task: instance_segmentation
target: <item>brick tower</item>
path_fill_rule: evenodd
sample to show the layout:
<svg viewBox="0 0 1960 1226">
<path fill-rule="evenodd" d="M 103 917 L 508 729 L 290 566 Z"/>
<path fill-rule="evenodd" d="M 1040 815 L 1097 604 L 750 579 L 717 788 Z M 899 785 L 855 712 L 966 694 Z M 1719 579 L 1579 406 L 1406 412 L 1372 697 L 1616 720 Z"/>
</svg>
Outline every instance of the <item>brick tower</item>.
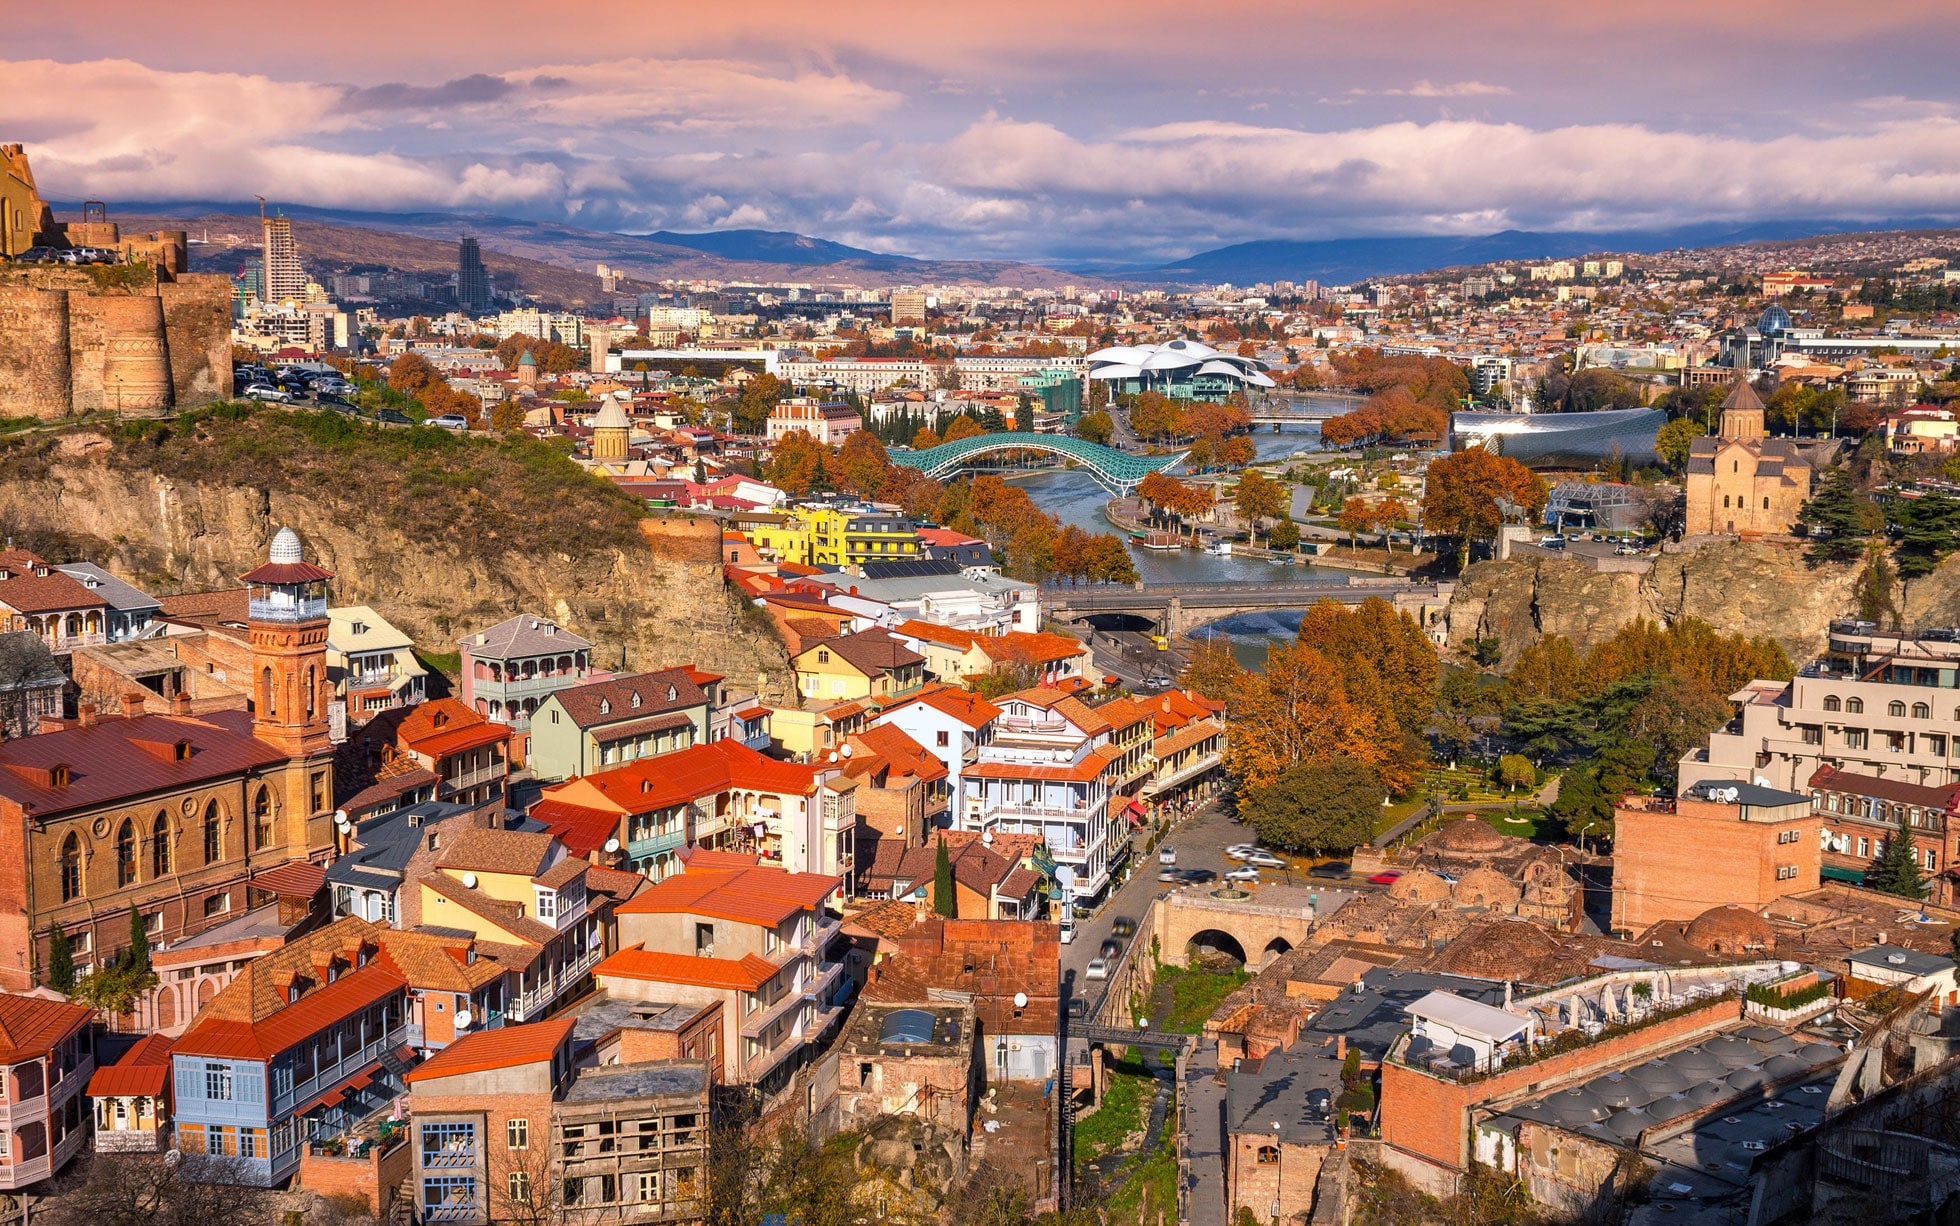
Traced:
<svg viewBox="0 0 1960 1226">
<path fill-rule="evenodd" d="M 332 691 L 327 677 L 326 650 L 329 623 L 325 585 L 332 573 L 304 560 L 301 539 L 289 528 L 281 528 L 272 542 L 267 563 L 240 577 L 249 585 L 249 634 L 253 655 L 252 704 L 255 736 L 296 758 L 330 753 L 329 706 Z"/>
</svg>

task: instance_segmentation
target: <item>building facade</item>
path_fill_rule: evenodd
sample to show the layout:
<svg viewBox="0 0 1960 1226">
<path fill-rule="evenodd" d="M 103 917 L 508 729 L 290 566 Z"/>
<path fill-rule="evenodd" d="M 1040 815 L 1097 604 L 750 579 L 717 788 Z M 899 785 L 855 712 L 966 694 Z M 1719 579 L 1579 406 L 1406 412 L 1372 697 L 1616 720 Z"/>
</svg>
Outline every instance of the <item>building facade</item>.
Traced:
<svg viewBox="0 0 1960 1226">
<path fill-rule="evenodd" d="M 1722 404 L 1719 436 L 1693 439 L 1686 476 L 1687 508 L 1685 534 L 1788 534 L 1794 530 L 1798 516 L 1812 489 L 1812 468 L 1790 440 L 1767 438 L 1763 403 L 1746 377 L 1740 377 Z"/>
</svg>

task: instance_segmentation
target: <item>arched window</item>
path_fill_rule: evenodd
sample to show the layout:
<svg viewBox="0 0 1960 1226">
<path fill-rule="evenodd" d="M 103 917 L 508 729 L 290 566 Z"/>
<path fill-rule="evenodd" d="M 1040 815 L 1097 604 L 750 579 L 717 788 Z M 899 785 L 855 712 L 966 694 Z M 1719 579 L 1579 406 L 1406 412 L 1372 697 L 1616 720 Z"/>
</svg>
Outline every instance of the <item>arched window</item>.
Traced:
<svg viewBox="0 0 1960 1226">
<path fill-rule="evenodd" d="M 1823 703 L 1823 709 L 1827 711 L 1836 712 L 1842 710 L 1842 704 L 1839 698 L 1834 695 L 1829 695 L 1824 698 Z"/>
<path fill-rule="evenodd" d="M 1276 1165 L 1279 1161 L 1279 1149 L 1275 1146 L 1265 1145 L 1259 1147 L 1257 1151 L 1257 1163 L 1261 1165 Z"/>
<path fill-rule="evenodd" d="M 1731 505 L 1731 496 L 1727 495 L 1724 495 L 1724 500 L 1723 505 L 1725 509 L 1729 508 Z"/>
<path fill-rule="evenodd" d="M 171 862 L 168 815 L 160 811 L 153 822 L 152 833 L 152 878 L 161 878 L 169 874 Z"/>
<path fill-rule="evenodd" d="M 1845 708 L 1848 713 L 1863 713 L 1864 709 L 1864 705 L 1862 699 L 1858 697 L 1853 697 L 1848 699 Z"/>
<path fill-rule="evenodd" d="M 63 842 L 60 854 L 60 873 L 62 901 L 73 901 L 83 895 L 82 856 L 78 836 L 71 831 Z"/>
<path fill-rule="evenodd" d="M 115 842 L 116 877 L 119 888 L 134 884 L 137 879 L 137 853 L 135 829 L 132 822 L 125 818 L 118 830 Z"/>
<path fill-rule="evenodd" d="M 316 670 L 310 664 L 305 671 L 305 706 L 306 716 L 309 721 L 315 718 L 317 689 Z"/>
<path fill-rule="evenodd" d="M 264 667 L 261 672 L 260 687 L 260 705 L 265 719 L 270 720 L 276 718 L 276 688 L 272 670 L 268 667 Z"/>
<path fill-rule="evenodd" d="M 255 850 L 263 850 L 273 841 L 273 826 L 272 811 L 268 790 L 262 785 L 256 792 L 253 802 L 253 834 Z"/>
<path fill-rule="evenodd" d="M 1764 497 L 1762 507 L 1766 511 L 1770 509 L 1770 500 L 1768 497 Z"/>
<path fill-rule="evenodd" d="M 1930 709 L 1929 704 L 1921 702 L 1919 703 L 1914 703 L 1912 707 L 1912 717 L 1916 719 L 1925 719 L 1930 718 Z"/>
<path fill-rule="evenodd" d="M 204 863 L 209 864 L 218 862 L 222 855 L 220 819 L 217 805 L 214 800 L 207 805 L 204 816 L 203 833 Z"/>
<path fill-rule="evenodd" d="M 1903 717 L 1907 711 L 1905 705 L 1902 701 L 1894 700 L 1888 704 L 1888 715 L 1892 717 Z"/>
</svg>

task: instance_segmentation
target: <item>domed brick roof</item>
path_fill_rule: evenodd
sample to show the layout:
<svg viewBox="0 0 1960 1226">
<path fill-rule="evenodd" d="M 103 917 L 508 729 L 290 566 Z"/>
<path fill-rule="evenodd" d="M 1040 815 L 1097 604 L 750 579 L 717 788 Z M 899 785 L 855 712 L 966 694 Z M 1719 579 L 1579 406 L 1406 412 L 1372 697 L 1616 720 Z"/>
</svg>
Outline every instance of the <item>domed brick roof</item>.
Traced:
<svg viewBox="0 0 1960 1226">
<path fill-rule="evenodd" d="M 1439 876 L 1425 869 L 1415 869 L 1405 873 L 1389 886 L 1387 892 L 1391 898 L 1412 902 L 1430 902 L 1444 900 L 1450 898 L 1451 886 Z"/>
<path fill-rule="evenodd" d="M 1549 932 L 1535 924 L 1509 919 L 1488 923 L 1465 934 L 1450 944 L 1435 969 L 1447 973 L 1494 979 L 1522 979 L 1528 976 L 1533 966 L 1559 949 L 1559 940 Z"/>
<path fill-rule="evenodd" d="M 1452 899 L 1460 905 L 1505 908 L 1515 907 L 1521 896 L 1521 889 L 1502 874 L 1488 867 L 1481 866 L 1466 872 L 1452 888 Z"/>
<path fill-rule="evenodd" d="M 1748 909 L 1732 904 L 1710 908 L 1690 922 L 1683 931 L 1683 937 L 1690 945 L 1706 953 L 1739 956 L 1773 951 L 1775 944 L 1774 933 L 1767 921 Z"/>
<path fill-rule="evenodd" d="M 1458 855 L 1481 855 L 1499 852 L 1505 848 L 1507 838 L 1478 817 L 1468 816 L 1447 823 L 1425 841 L 1431 849 L 1447 854 Z"/>
</svg>

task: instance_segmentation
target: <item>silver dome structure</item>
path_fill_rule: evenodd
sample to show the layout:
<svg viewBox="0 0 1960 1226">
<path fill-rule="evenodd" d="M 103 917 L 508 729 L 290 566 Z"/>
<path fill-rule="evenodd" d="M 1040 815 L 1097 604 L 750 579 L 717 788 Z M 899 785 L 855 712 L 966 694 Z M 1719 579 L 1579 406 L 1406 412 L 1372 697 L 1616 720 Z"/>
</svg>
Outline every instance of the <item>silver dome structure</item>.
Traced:
<svg viewBox="0 0 1960 1226">
<path fill-rule="evenodd" d="M 1244 387 L 1275 388 L 1265 362 L 1216 349 L 1195 340 L 1180 339 L 1158 344 L 1107 347 L 1087 355 L 1089 379 L 1108 383 L 1114 393 L 1131 394 L 1150 390 L 1180 399 L 1221 400 Z"/>
</svg>

